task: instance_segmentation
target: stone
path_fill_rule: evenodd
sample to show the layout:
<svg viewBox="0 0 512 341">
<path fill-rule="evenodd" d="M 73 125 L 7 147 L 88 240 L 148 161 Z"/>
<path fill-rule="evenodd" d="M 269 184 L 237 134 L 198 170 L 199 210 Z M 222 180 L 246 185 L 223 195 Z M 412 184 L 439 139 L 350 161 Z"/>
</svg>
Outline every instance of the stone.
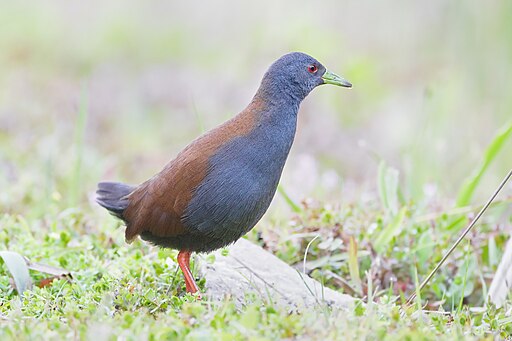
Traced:
<svg viewBox="0 0 512 341">
<path fill-rule="evenodd" d="M 337 292 L 327 287 L 323 287 L 321 283 L 298 271 L 264 249 L 245 239 L 241 239 L 228 248 L 229 252 L 227 256 L 223 256 L 221 250 L 215 251 L 215 261 L 211 264 L 205 261 L 201 262 L 200 275 L 206 278 L 206 295 L 212 300 L 223 300 L 227 298 L 233 299 L 238 306 L 245 304 L 250 293 L 260 297 L 264 301 L 293 309 L 300 310 L 317 306 L 327 306 L 344 309 L 352 308 L 356 299 L 348 295 Z"/>
</svg>

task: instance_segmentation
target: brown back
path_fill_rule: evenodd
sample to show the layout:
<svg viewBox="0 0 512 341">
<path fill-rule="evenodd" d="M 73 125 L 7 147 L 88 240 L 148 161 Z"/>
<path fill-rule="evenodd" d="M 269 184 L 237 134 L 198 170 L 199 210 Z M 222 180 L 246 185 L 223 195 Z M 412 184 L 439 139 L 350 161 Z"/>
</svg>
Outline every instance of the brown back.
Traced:
<svg viewBox="0 0 512 341">
<path fill-rule="evenodd" d="M 194 191 L 208 173 L 208 160 L 221 146 L 236 137 L 250 133 L 254 127 L 258 116 L 264 108 L 264 102 L 256 96 L 246 109 L 236 116 L 223 124 L 199 137 L 190 144 L 165 166 L 163 170 L 145 182 L 138 186 L 136 190 L 129 195 L 129 204 L 123 214 L 127 227 L 125 233 L 125 237 L 128 242 L 132 241 L 136 236 L 144 232 L 148 232 L 159 237 L 170 237 L 187 233 L 186 227 L 181 223 L 181 218 L 188 204 L 192 198 Z"/>
</svg>

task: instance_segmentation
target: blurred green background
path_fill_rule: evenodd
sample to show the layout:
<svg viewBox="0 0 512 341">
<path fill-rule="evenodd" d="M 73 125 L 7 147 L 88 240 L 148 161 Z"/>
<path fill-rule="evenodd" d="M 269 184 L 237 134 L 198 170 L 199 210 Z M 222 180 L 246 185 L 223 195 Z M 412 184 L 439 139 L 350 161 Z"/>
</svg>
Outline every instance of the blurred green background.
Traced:
<svg viewBox="0 0 512 341">
<path fill-rule="evenodd" d="M 268 65 L 288 51 L 305 51 L 355 84 L 351 91 L 325 86 L 314 91 L 301 106 L 298 132 L 281 184 L 294 201 L 311 196 L 324 200 L 348 201 L 376 190 L 378 165 L 381 159 L 399 171 L 405 198 L 418 201 L 433 198 L 453 204 L 463 180 L 476 170 L 486 147 L 498 130 L 510 122 L 512 109 L 512 1 L 442 1 L 414 2 L 402 0 L 391 3 L 380 1 L 266 1 L 250 2 L 88 1 L 0 2 L 0 210 L 11 213 L 23 213 L 31 206 L 30 215 L 50 214 L 68 207 L 90 204 L 98 180 L 118 180 L 137 184 L 155 173 L 193 138 L 241 111 L 252 97 Z M 508 170 L 512 148 L 509 142 L 483 178 L 474 202 L 482 202 Z M 279 198 L 271 213 L 278 214 Z"/>
</svg>

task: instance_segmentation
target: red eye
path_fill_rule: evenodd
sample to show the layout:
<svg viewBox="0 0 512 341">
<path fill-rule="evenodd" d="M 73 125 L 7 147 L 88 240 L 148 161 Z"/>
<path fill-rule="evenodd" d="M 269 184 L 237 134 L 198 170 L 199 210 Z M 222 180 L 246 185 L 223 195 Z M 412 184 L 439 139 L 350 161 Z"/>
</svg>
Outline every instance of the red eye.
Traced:
<svg viewBox="0 0 512 341">
<path fill-rule="evenodd" d="M 315 73 L 319 70 L 318 69 L 316 65 L 309 65 L 308 67 L 308 71 L 311 73 Z"/>
</svg>

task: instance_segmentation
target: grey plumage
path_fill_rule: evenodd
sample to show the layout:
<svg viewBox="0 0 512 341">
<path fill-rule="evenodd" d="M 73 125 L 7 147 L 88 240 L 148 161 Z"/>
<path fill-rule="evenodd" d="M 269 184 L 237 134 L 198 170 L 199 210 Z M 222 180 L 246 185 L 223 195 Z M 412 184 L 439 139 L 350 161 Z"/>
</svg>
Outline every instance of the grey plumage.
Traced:
<svg viewBox="0 0 512 341">
<path fill-rule="evenodd" d="M 128 205 L 128 200 L 127 196 L 133 191 L 135 187 L 121 183 L 115 182 L 100 182 L 98 185 L 96 201 L 100 205 L 105 208 L 112 214 L 118 218 L 123 219 L 123 213 Z"/>
</svg>

